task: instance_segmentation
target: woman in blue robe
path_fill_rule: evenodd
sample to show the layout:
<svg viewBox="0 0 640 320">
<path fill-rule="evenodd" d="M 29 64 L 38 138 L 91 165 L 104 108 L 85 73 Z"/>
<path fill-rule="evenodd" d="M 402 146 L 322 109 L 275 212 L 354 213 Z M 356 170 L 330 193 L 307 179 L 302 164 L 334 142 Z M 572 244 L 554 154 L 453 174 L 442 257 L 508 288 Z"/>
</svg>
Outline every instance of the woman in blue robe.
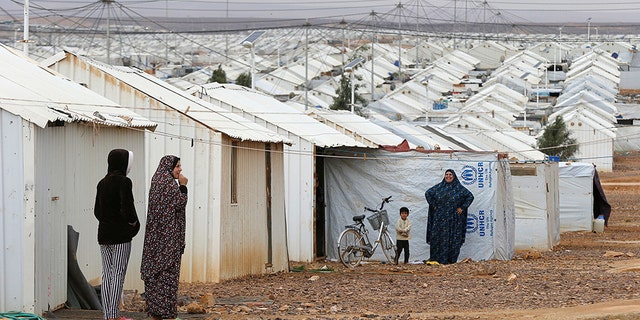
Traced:
<svg viewBox="0 0 640 320">
<path fill-rule="evenodd" d="M 467 217 L 467 211 L 474 199 L 473 194 L 460 183 L 455 173 L 452 169 L 446 169 L 443 181 L 428 189 L 425 193 L 426 200 L 429 204 L 426 241 L 430 246 L 430 261 L 436 261 L 441 264 L 449 264 L 457 262 L 461 247 L 465 240 Z"/>
</svg>

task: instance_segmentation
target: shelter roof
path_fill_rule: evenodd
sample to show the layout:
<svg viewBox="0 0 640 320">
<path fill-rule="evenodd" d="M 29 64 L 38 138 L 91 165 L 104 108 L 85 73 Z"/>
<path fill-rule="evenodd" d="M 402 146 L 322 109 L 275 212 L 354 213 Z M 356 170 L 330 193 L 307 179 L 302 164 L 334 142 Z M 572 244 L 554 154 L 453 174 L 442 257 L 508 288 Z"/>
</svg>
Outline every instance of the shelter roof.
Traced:
<svg viewBox="0 0 640 320">
<path fill-rule="evenodd" d="M 44 128 L 50 122 L 60 121 L 69 122 L 81 121 L 106 126 L 131 127 L 153 129 L 158 125 L 157 124 L 86 88 L 24 56 L 20 53 L 0 44 L 0 108 Z"/>
<path fill-rule="evenodd" d="M 278 132 L 284 130 L 310 142 L 320 147 L 366 147 L 368 146 L 316 120 L 302 112 L 267 95 L 238 85 L 210 83 L 202 86 L 204 93 L 203 99 L 208 100 L 215 104 L 224 104 L 234 113 L 246 113 L 265 122 L 270 126 L 278 127 Z"/>
<path fill-rule="evenodd" d="M 381 147 L 382 146 L 398 146 L 405 140 L 384 128 L 364 118 L 345 110 L 333 110 L 316 108 L 307 110 L 307 114 L 315 119 L 348 135 L 353 136 L 356 140 L 369 146 Z M 410 146 L 413 150 L 416 146 Z"/>
<path fill-rule="evenodd" d="M 238 115 L 233 114 L 224 109 L 193 96 L 161 80 L 138 69 L 127 67 L 118 67 L 104 64 L 89 58 L 66 52 L 64 54 L 72 55 L 98 70 L 113 77 L 155 100 L 212 130 L 221 132 L 233 138 L 242 140 L 279 143 L 291 143 L 290 140 L 273 132 Z"/>
</svg>

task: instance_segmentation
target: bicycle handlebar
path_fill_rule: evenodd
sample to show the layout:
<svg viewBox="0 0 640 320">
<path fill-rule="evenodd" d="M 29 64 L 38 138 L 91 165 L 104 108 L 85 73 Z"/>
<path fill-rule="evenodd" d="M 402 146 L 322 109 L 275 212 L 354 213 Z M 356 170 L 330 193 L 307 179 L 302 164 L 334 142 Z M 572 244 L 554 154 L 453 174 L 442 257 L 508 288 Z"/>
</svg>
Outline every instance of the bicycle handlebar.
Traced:
<svg viewBox="0 0 640 320">
<path fill-rule="evenodd" d="M 380 209 L 377 210 L 366 207 L 364 207 L 364 210 L 367 211 L 373 212 L 377 212 L 383 209 L 385 203 L 387 203 L 391 202 L 391 200 L 392 196 L 388 196 L 390 197 L 384 198 L 383 197 L 382 202 L 380 206 Z"/>
</svg>

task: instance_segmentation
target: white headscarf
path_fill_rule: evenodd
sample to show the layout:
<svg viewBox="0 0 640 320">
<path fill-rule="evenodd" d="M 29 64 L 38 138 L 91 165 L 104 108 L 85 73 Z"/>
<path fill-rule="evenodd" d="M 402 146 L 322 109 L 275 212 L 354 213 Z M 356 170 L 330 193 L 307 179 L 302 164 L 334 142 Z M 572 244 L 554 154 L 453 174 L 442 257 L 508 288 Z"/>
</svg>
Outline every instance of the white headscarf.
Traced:
<svg viewBox="0 0 640 320">
<path fill-rule="evenodd" d="M 126 171 L 126 175 L 128 175 L 132 167 L 133 163 L 133 152 L 129 150 L 128 151 L 129 154 L 127 167 Z"/>
</svg>

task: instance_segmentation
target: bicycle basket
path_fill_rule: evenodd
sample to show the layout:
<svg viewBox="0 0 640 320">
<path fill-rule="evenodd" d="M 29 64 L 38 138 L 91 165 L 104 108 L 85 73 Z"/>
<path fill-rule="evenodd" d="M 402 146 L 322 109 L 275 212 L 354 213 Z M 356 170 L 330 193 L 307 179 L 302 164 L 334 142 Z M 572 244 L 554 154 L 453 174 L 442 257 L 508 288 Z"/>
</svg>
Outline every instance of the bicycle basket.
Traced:
<svg viewBox="0 0 640 320">
<path fill-rule="evenodd" d="M 389 223 L 387 212 L 386 210 L 382 210 L 373 214 L 368 217 L 367 218 L 374 230 L 379 230 L 383 221 L 385 225 L 388 225 Z"/>
</svg>

